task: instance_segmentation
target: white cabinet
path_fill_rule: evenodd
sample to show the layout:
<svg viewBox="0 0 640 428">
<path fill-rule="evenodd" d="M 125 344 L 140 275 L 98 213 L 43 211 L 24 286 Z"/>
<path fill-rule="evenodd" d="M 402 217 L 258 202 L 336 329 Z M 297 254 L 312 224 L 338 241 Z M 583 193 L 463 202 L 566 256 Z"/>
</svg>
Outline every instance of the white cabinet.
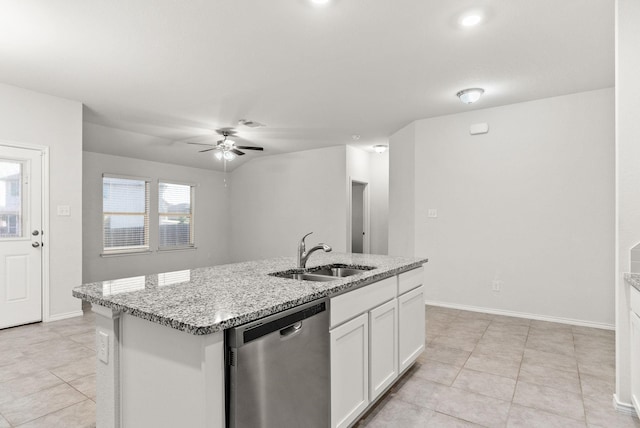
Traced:
<svg viewBox="0 0 640 428">
<path fill-rule="evenodd" d="M 369 405 L 368 392 L 368 314 L 366 313 L 335 328 L 330 331 L 331 391 L 331 427 L 346 427 L 357 418 L 360 414 Z"/>
<path fill-rule="evenodd" d="M 369 312 L 369 395 L 370 401 L 374 401 L 397 377 L 398 373 L 398 309 L 397 299 L 395 299 L 374 309 Z"/>
<path fill-rule="evenodd" d="M 413 363 L 425 348 L 425 310 L 424 287 L 421 286 L 398 297 L 399 329 L 399 371 L 401 373 Z"/>
<path fill-rule="evenodd" d="M 631 287 L 631 302 L 630 323 L 631 339 L 630 343 L 631 349 L 631 400 L 637 414 L 640 415 L 640 292 L 633 287 Z"/>
<path fill-rule="evenodd" d="M 330 319 L 331 409 L 331 428 L 348 427 L 397 380 L 400 373 L 411 365 L 424 349 L 425 317 L 424 295 L 422 283 L 424 269 L 420 268 L 384 279 L 332 298 L 330 304 Z"/>
</svg>

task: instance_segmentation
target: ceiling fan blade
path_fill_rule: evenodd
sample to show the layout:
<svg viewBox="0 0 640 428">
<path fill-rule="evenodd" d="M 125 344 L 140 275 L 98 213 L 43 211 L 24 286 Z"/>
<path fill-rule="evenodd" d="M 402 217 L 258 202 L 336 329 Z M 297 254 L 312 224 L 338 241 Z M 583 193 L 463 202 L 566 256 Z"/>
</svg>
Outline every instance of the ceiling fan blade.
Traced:
<svg viewBox="0 0 640 428">
<path fill-rule="evenodd" d="M 251 146 L 235 146 L 236 148 L 246 150 L 257 150 L 262 151 L 264 150 L 263 147 Z"/>
<path fill-rule="evenodd" d="M 206 149 L 198 151 L 201 153 L 211 151 L 216 149 L 216 147 L 213 147 Z"/>
<path fill-rule="evenodd" d="M 187 144 L 196 145 L 212 146 L 215 145 L 211 143 L 207 143 L 191 142 L 187 142 Z"/>
<path fill-rule="evenodd" d="M 245 155 L 245 153 L 239 150 L 235 149 L 231 149 L 230 151 L 240 156 Z"/>
</svg>

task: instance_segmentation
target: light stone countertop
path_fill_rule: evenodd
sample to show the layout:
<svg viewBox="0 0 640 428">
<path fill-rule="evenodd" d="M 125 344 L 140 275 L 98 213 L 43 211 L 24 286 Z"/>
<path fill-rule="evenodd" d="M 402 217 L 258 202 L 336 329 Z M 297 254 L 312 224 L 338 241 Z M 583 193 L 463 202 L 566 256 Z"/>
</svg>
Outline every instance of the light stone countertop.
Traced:
<svg viewBox="0 0 640 428">
<path fill-rule="evenodd" d="M 625 281 L 634 287 L 639 291 L 640 291 L 640 274 L 636 273 L 625 273 L 624 276 Z"/>
<path fill-rule="evenodd" d="M 286 257 L 216 266 L 90 283 L 73 289 L 73 296 L 91 303 L 107 307 L 163 325 L 196 335 L 206 335 L 255 320 L 323 297 L 332 296 L 422 265 L 428 261 L 423 258 L 409 258 L 362 254 L 324 253 L 316 252 L 307 263 L 307 269 L 330 264 L 357 265 L 376 268 L 360 274 L 324 282 L 307 281 L 284 278 L 268 275 L 275 272 L 296 271 L 294 257 Z"/>
</svg>

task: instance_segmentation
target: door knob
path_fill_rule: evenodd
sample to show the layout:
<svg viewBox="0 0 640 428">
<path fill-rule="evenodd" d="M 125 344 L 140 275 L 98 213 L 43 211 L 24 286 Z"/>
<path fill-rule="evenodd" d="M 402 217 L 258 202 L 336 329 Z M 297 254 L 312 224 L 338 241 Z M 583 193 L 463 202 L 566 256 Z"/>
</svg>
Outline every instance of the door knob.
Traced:
<svg viewBox="0 0 640 428">
<path fill-rule="evenodd" d="M 37 248 L 41 245 L 40 244 L 39 242 L 33 242 L 32 245 L 32 247 Z"/>
<path fill-rule="evenodd" d="M 39 235 L 39 231 L 38 230 L 34 230 L 32 233 L 33 236 L 37 236 Z"/>
</svg>

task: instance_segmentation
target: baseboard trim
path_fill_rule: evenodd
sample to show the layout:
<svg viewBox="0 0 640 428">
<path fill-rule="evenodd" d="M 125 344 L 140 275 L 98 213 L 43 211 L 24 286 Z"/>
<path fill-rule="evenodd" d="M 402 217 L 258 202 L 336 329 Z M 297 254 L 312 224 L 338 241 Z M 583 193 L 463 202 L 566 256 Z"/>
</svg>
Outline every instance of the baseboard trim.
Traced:
<svg viewBox="0 0 640 428">
<path fill-rule="evenodd" d="M 613 405 L 616 411 L 633 416 L 638 417 L 638 416 L 634 407 L 631 403 L 627 403 L 621 402 L 618 398 L 616 394 L 613 394 Z"/>
<path fill-rule="evenodd" d="M 580 326 L 609 330 L 615 330 L 615 325 L 611 324 L 593 322 L 560 317 L 542 315 L 519 312 L 472 306 L 426 300 L 425 303 L 426 305 L 443 307 L 447 308 L 486 313 L 497 315 L 531 319 Z"/>
<path fill-rule="evenodd" d="M 81 310 L 77 310 L 79 311 L 74 311 L 60 314 L 52 315 L 50 315 L 48 319 L 43 322 L 51 322 L 58 321 L 70 318 L 82 316 L 84 312 Z"/>
</svg>

